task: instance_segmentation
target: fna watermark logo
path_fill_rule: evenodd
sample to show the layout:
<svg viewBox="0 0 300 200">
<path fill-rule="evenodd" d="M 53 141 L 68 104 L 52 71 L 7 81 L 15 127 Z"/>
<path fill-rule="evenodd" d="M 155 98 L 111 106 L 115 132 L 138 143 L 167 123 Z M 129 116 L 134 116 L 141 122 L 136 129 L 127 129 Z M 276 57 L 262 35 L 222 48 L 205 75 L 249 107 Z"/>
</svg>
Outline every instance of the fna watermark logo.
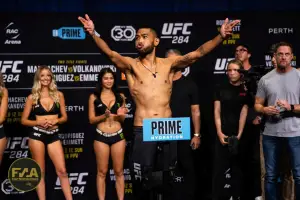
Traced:
<svg viewBox="0 0 300 200">
<path fill-rule="evenodd" d="M 8 179 L 13 187 L 19 191 L 26 192 L 30 191 L 35 189 L 40 182 L 41 178 L 41 170 L 39 166 L 33 159 L 27 158 L 22 158 L 13 162 L 10 167 L 8 173 Z"/>
</svg>

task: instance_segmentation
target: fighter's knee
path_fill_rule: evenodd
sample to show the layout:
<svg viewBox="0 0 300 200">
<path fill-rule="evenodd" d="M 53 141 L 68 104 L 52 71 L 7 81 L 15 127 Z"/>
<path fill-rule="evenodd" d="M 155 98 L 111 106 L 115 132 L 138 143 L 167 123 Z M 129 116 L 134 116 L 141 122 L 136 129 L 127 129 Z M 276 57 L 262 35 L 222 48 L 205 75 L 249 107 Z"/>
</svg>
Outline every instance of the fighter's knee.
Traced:
<svg viewBox="0 0 300 200">
<path fill-rule="evenodd" d="M 121 177 L 125 174 L 124 173 L 122 169 L 120 170 L 114 170 L 114 175 L 115 173 L 116 178 Z"/>
<path fill-rule="evenodd" d="M 97 172 L 97 176 L 99 176 L 101 178 L 106 178 L 107 170 L 108 169 L 98 169 Z"/>
</svg>

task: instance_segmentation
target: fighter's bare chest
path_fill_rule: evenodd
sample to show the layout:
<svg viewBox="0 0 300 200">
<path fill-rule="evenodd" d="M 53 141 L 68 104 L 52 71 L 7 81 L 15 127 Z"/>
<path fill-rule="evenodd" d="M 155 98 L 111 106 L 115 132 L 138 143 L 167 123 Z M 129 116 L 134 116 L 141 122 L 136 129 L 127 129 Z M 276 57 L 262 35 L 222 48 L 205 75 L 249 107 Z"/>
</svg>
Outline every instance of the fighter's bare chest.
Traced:
<svg viewBox="0 0 300 200">
<path fill-rule="evenodd" d="M 136 84 L 146 85 L 159 86 L 163 84 L 170 84 L 172 79 L 172 75 L 170 72 L 162 70 L 158 71 L 152 72 L 146 71 L 145 72 L 141 71 L 137 71 L 133 74 Z"/>
<path fill-rule="evenodd" d="M 140 79 L 150 79 L 148 80 L 154 79 L 154 81 L 157 80 L 169 78 L 170 74 L 171 68 L 170 66 L 162 65 L 155 65 L 151 67 L 145 65 L 138 61 L 136 65 L 132 67 L 132 71 L 137 78 Z"/>
</svg>

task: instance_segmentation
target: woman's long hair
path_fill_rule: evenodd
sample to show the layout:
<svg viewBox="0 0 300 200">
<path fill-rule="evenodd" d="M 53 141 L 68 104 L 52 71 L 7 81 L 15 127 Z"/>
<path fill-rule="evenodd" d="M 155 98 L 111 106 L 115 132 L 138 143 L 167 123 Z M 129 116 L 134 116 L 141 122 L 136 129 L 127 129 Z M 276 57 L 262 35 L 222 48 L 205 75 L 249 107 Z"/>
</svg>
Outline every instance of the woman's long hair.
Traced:
<svg viewBox="0 0 300 200">
<path fill-rule="evenodd" d="M 3 92 L 3 88 L 5 88 L 5 86 L 2 73 L 0 71 L 0 103 L 1 103 Z"/>
<path fill-rule="evenodd" d="M 114 94 L 116 98 L 120 95 L 117 95 L 119 92 L 116 85 L 116 74 L 109 68 L 103 68 L 100 72 L 98 76 L 98 81 L 96 85 L 95 91 L 94 92 L 94 96 L 95 94 L 96 98 L 100 98 L 101 93 L 103 88 L 102 83 L 103 76 L 107 73 L 111 73 L 112 74 L 114 79 L 114 83 L 112 87 L 112 91 Z"/>
<path fill-rule="evenodd" d="M 53 98 L 54 102 L 59 102 L 59 99 L 57 86 L 55 81 L 54 76 L 52 72 L 49 68 L 48 66 L 39 66 L 36 72 L 34 77 L 34 81 L 32 89 L 32 95 L 34 104 L 38 104 L 37 103 L 41 96 L 41 90 L 40 75 L 42 70 L 47 70 L 50 72 L 51 78 L 51 82 L 49 86 L 49 96 Z"/>
</svg>

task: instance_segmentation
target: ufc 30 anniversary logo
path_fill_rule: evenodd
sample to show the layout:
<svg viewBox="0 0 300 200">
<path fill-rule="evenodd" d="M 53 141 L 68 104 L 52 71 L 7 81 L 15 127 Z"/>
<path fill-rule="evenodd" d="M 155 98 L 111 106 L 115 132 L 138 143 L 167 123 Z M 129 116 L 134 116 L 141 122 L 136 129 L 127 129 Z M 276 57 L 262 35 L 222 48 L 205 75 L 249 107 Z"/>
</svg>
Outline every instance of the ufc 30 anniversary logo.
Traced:
<svg viewBox="0 0 300 200">
<path fill-rule="evenodd" d="M 36 187 L 39 183 L 41 179 L 41 170 L 38 164 L 33 160 L 29 158 L 22 158 L 13 162 L 9 169 L 8 174 L 8 178 L 11 183 L 13 187 L 20 191 L 24 191 L 25 192 L 30 191 L 36 188 Z"/>
<path fill-rule="evenodd" d="M 131 26 L 114 26 L 114 27 L 111 31 L 111 37 L 116 41 L 131 41 L 135 38 L 136 34 L 136 30 Z"/>
</svg>

